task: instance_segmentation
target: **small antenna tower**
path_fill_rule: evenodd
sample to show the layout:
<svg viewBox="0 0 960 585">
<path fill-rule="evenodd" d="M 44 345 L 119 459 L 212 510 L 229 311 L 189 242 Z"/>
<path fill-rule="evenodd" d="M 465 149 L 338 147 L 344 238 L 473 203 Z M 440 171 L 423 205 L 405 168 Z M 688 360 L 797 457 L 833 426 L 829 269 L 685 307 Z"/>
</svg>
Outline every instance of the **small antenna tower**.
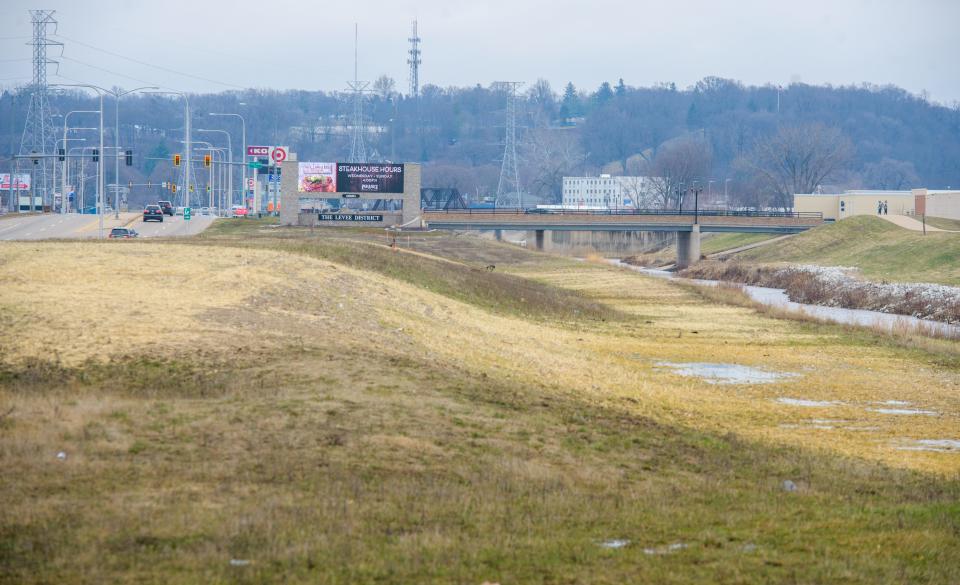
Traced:
<svg viewBox="0 0 960 585">
<path fill-rule="evenodd" d="M 493 87 L 505 92 L 507 98 L 506 111 L 504 151 L 498 184 L 496 200 L 496 207 L 522 207 L 522 191 L 519 176 L 516 140 L 516 90 L 524 82 L 496 82 Z"/>
<path fill-rule="evenodd" d="M 367 157 L 364 142 L 363 93 L 370 83 L 358 80 L 358 27 L 355 22 L 355 73 L 353 82 L 347 81 L 348 85 L 353 92 L 352 144 L 351 148 L 350 161 L 362 163 L 367 162 Z"/>
<path fill-rule="evenodd" d="M 55 35 L 57 22 L 53 17 L 55 10 L 29 10 L 33 27 L 32 46 L 33 75 L 31 86 L 31 96 L 20 147 L 19 155 L 28 155 L 32 153 L 45 154 L 52 154 L 54 150 L 54 131 L 48 99 L 47 63 L 58 63 L 47 58 L 47 46 L 62 46 L 62 43 L 49 40 L 47 36 L 47 28 L 52 26 Z M 47 198 L 51 186 L 48 181 L 52 178 L 52 159 L 41 158 L 34 173 L 32 187 L 34 194 Z"/>
<path fill-rule="evenodd" d="M 408 50 L 409 58 L 407 62 L 410 66 L 410 77 L 409 81 L 410 85 L 409 91 L 411 97 L 419 98 L 419 66 L 422 62 L 420 57 L 421 53 L 420 46 L 421 39 L 418 35 L 418 23 L 415 19 L 412 24 L 412 35 L 408 40 L 412 47 Z"/>
</svg>

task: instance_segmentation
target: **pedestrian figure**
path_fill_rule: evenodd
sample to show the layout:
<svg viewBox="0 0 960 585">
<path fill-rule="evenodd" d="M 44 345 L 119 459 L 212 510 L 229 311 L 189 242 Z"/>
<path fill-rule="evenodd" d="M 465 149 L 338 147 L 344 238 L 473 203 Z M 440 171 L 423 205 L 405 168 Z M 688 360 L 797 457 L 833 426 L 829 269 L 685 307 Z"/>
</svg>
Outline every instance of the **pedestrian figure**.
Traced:
<svg viewBox="0 0 960 585">
<path fill-rule="evenodd" d="M 883 207 L 883 202 L 878 200 L 878 212 L 877 210 L 878 215 L 882 215 Z"/>
<path fill-rule="evenodd" d="M 887 215 L 888 213 L 888 205 L 887 201 L 884 201 L 883 206 L 883 211 L 884 215 Z"/>
</svg>

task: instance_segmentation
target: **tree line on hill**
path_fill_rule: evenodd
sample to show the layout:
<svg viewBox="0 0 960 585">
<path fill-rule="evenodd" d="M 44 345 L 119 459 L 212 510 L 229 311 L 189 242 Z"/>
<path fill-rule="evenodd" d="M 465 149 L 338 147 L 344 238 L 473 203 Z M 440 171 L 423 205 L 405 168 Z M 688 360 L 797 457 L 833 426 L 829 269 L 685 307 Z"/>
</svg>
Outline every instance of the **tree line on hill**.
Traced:
<svg viewBox="0 0 960 585">
<path fill-rule="evenodd" d="M 922 186 L 933 188 L 960 187 L 960 104 L 944 106 L 892 86 L 748 86 L 733 80 L 709 77 L 683 90 L 670 83 L 635 88 L 619 80 L 588 92 L 569 83 L 558 92 L 542 78 L 531 84 L 516 97 L 521 182 L 526 193 L 543 202 L 559 202 L 563 176 L 611 173 L 662 177 L 646 204 L 675 207 L 694 184 L 708 192 L 707 204 L 726 191 L 731 204 L 788 207 L 793 192 L 850 188 L 901 189 Z M 471 198 L 495 195 L 499 173 L 507 95 L 499 86 L 450 87 L 424 86 L 418 99 L 398 93 L 392 79 L 381 75 L 364 98 L 363 134 L 369 158 L 376 160 L 424 163 L 424 187 L 455 187 Z M 245 116 L 248 144 L 288 145 L 303 160 L 344 161 L 349 158 L 352 140 L 353 95 L 340 92 L 252 90 L 190 95 L 194 139 L 225 146 L 225 135 L 199 131 L 220 128 L 231 132 L 234 151 L 240 153 L 241 128 L 236 118 L 210 117 L 207 112 L 235 112 Z M 135 151 L 135 168 L 122 171 L 133 183 L 156 183 L 176 177 L 168 159 L 183 148 L 183 105 L 181 99 L 155 95 L 129 95 L 121 103 L 120 143 Z M 0 95 L 0 141 L 13 154 L 18 148 L 30 93 L 24 88 Z M 52 93 L 50 103 L 56 112 L 97 108 L 96 99 L 78 92 Z M 107 144 L 113 144 L 112 125 L 108 124 Z M 106 119 L 114 118 L 109 98 Z M 79 116 L 70 122 L 89 126 Z"/>
</svg>

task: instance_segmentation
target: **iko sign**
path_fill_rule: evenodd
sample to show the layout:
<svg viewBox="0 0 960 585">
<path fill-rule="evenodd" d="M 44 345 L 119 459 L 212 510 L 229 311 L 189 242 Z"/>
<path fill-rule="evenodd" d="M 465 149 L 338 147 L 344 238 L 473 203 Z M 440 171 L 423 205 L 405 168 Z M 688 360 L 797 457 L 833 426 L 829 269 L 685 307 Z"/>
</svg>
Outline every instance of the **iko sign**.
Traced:
<svg viewBox="0 0 960 585">
<path fill-rule="evenodd" d="M 273 147 L 269 146 L 251 146 L 247 145 L 247 156 L 254 157 L 268 157 Z"/>
</svg>

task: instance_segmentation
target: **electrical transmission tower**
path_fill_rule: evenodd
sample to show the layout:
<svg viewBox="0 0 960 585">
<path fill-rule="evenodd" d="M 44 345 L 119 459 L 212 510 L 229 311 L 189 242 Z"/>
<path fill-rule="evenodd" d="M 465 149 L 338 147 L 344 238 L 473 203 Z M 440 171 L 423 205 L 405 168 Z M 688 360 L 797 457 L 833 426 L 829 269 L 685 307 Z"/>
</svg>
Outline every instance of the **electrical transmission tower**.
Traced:
<svg viewBox="0 0 960 585">
<path fill-rule="evenodd" d="M 370 83 L 358 80 L 358 29 L 355 23 L 355 73 L 353 82 L 347 81 L 348 85 L 353 92 L 352 144 L 351 148 L 350 161 L 362 163 L 367 162 L 366 150 L 364 140 L 363 94 Z"/>
<path fill-rule="evenodd" d="M 421 39 L 418 35 L 418 24 L 415 19 L 412 24 L 412 36 L 408 39 L 412 47 L 408 50 L 409 58 L 407 62 L 410 66 L 409 92 L 411 97 L 415 98 L 419 98 L 419 66 L 422 62 L 420 57 L 421 53 L 420 46 Z"/>
<path fill-rule="evenodd" d="M 519 176 L 516 137 L 516 90 L 524 82 L 495 82 L 494 87 L 505 92 L 507 100 L 506 105 L 505 137 L 504 150 L 496 198 L 496 207 L 503 207 L 510 208 L 523 206 L 522 191 Z"/>
<path fill-rule="evenodd" d="M 32 48 L 33 74 L 31 88 L 31 97 L 20 146 L 19 155 L 28 155 L 32 153 L 45 154 L 52 154 L 54 150 L 55 132 L 53 127 L 47 93 L 47 63 L 58 63 L 47 58 L 47 46 L 59 46 L 63 44 L 47 38 L 47 30 L 51 25 L 55 34 L 57 22 L 53 17 L 55 10 L 30 10 L 33 33 L 31 44 Z M 53 158 L 40 158 L 35 167 L 31 189 L 34 196 L 40 195 L 47 203 L 51 187 Z M 52 204 L 52 198 L 48 201 Z"/>
</svg>

